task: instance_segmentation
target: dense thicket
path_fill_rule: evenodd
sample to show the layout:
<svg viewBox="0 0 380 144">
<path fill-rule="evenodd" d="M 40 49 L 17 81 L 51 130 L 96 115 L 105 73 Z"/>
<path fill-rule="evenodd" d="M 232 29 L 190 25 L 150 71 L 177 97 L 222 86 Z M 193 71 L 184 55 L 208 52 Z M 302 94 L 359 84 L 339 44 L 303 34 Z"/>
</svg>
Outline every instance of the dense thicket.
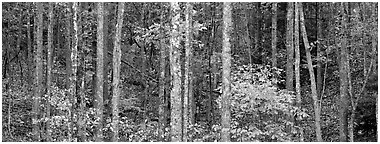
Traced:
<svg viewBox="0 0 380 144">
<path fill-rule="evenodd" d="M 208 3 L 204 2 L 192 3 L 131 3 L 102 3 L 84 2 L 66 3 L 62 2 L 48 3 L 3 2 L 2 10 L 2 141 L 185 141 L 377 141 L 377 116 L 378 86 L 377 80 L 378 14 L 377 3 L 360 2 L 354 3 L 271 3 L 267 2 L 245 3 Z"/>
</svg>

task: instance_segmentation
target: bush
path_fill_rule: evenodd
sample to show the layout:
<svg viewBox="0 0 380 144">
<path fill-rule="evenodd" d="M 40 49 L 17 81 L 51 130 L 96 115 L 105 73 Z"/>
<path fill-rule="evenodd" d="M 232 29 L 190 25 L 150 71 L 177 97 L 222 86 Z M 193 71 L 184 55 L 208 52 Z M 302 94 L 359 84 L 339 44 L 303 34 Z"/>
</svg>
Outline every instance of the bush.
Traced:
<svg viewBox="0 0 380 144">
<path fill-rule="evenodd" d="M 294 105 L 295 95 L 291 92 L 284 90 L 279 90 L 276 86 L 281 70 L 267 66 L 255 65 L 245 65 L 241 66 L 237 66 L 233 71 L 231 75 L 231 91 L 232 95 L 230 100 L 231 102 L 231 141 L 294 141 L 298 140 L 297 133 L 298 129 L 291 120 L 293 117 L 300 120 L 308 116 L 304 111 L 306 111 L 295 106 Z M 220 97 L 217 101 L 220 109 L 221 108 L 220 101 Z M 291 131 L 285 129 L 290 127 Z"/>
</svg>

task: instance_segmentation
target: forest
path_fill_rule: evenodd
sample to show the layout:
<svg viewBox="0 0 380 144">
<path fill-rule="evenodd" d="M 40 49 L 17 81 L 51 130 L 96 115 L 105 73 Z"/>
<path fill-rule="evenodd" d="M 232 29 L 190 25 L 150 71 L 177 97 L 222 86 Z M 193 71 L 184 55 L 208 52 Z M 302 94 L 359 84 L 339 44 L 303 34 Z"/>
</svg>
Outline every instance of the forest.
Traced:
<svg viewBox="0 0 380 144">
<path fill-rule="evenodd" d="M 186 142 L 377 142 L 378 96 L 378 58 L 377 54 L 378 40 L 378 3 L 372 2 L 188 2 L 2 2 L 2 45 L 1 49 L 2 101 L 2 142 Z"/>
</svg>

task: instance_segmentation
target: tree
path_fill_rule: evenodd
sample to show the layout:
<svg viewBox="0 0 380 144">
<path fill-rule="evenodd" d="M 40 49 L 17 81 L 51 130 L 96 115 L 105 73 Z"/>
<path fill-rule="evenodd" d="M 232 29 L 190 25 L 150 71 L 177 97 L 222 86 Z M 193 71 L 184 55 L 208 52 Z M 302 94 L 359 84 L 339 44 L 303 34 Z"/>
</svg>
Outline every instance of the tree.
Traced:
<svg viewBox="0 0 380 144">
<path fill-rule="evenodd" d="M 86 117 L 85 114 L 86 98 L 85 100 L 86 90 L 85 86 L 86 80 L 86 62 L 84 61 L 87 61 L 85 57 L 85 43 L 83 40 L 84 33 L 83 30 L 83 19 L 81 15 L 83 3 L 79 3 L 79 7 L 77 9 L 79 15 L 78 16 L 77 24 L 78 26 L 77 30 L 78 32 L 78 56 L 79 60 L 78 65 L 78 83 L 80 86 L 79 91 L 78 93 L 80 98 L 79 109 L 79 116 L 78 127 L 79 141 L 83 141 L 82 142 L 86 141 L 85 126 L 85 121 Z"/>
<path fill-rule="evenodd" d="M 245 29 L 246 34 L 244 35 L 246 35 L 245 40 L 246 38 L 246 43 L 248 51 L 249 59 L 249 64 L 253 64 L 252 59 L 252 53 L 251 55 L 252 43 L 250 37 L 250 25 L 249 21 L 251 20 L 251 16 L 249 15 L 251 15 L 250 11 L 248 7 L 250 5 L 243 5 L 243 6 L 245 10 L 245 18 L 243 19 L 244 23 L 245 27 L 246 25 L 246 31 Z"/>
<path fill-rule="evenodd" d="M 160 101 L 159 106 L 159 129 L 158 135 L 161 136 L 159 140 L 164 141 L 164 130 L 166 126 L 167 120 L 166 122 L 167 119 L 165 111 L 166 109 L 164 108 L 168 105 L 166 104 L 165 91 L 165 72 L 167 73 L 165 70 L 166 54 L 165 56 L 166 51 L 166 47 L 164 45 L 165 42 L 163 38 L 164 36 L 163 34 L 162 37 L 160 41 L 160 68 L 159 87 L 159 97 Z M 160 22 L 162 27 L 164 27 L 164 23 L 163 20 L 165 12 L 164 6 L 166 5 L 162 4 L 162 9 L 161 16 L 161 20 Z"/>
<path fill-rule="evenodd" d="M 321 121 L 320 116 L 320 107 L 318 103 L 317 93 L 316 88 L 316 84 L 315 80 L 314 73 L 310 51 L 311 48 L 310 47 L 307 36 L 304 19 L 304 14 L 302 6 L 302 3 L 299 3 L 298 8 L 299 6 L 300 22 L 301 29 L 303 40 L 305 47 L 307 62 L 307 64 L 309 71 L 311 86 L 312 93 L 313 105 L 315 117 L 315 121 L 316 133 L 317 141 L 319 142 L 323 141 L 322 136 L 320 121 Z"/>
<path fill-rule="evenodd" d="M 272 4 L 272 13 L 273 11 L 272 16 L 272 65 L 273 67 L 277 67 L 277 47 L 276 49 L 277 45 L 277 3 L 275 2 L 273 3 Z"/>
<path fill-rule="evenodd" d="M 113 51 L 113 85 L 112 110 L 113 114 L 111 115 L 113 116 L 112 120 L 113 134 L 112 141 L 116 142 L 118 141 L 119 133 L 119 129 L 118 125 L 119 121 L 119 115 L 118 102 L 120 98 L 120 77 L 121 51 L 121 47 L 120 49 L 121 41 L 121 37 L 123 21 L 124 9 L 124 4 L 123 2 L 119 2 L 118 8 L 118 12 L 116 28 L 116 32 L 114 45 L 115 47 Z"/>
<path fill-rule="evenodd" d="M 104 107 L 103 110 L 105 114 L 102 119 L 112 119 L 111 115 L 112 113 L 111 108 L 112 110 L 111 101 L 111 97 L 109 93 L 113 90 L 109 90 L 109 79 L 108 77 L 110 69 L 112 69 L 112 64 L 109 62 L 112 62 L 112 58 L 111 58 L 106 54 L 109 53 L 109 49 L 111 49 L 112 37 L 109 32 L 108 32 L 110 28 L 109 27 L 112 23 L 110 18 L 109 18 L 111 11 L 112 6 L 111 3 L 104 3 L 103 20 L 103 37 L 104 39 L 103 44 L 104 48 L 103 61 L 104 65 L 103 66 L 103 103 Z M 107 124 L 107 121 L 103 120 L 102 124 L 104 128 Z"/>
<path fill-rule="evenodd" d="M 71 125 L 73 125 L 74 121 L 74 115 L 76 112 L 76 107 L 75 109 L 77 95 L 76 97 L 77 87 L 76 88 L 77 81 L 78 61 L 78 2 L 74 2 L 72 5 L 73 15 L 73 32 L 72 36 L 73 40 L 72 39 L 71 56 L 71 62 L 72 66 L 71 67 L 72 69 L 70 79 L 70 89 L 69 89 L 72 102 L 71 105 Z M 71 127 L 72 132 L 74 133 L 73 127 Z M 70 136 L 69 139 L 71 138 Z"/>
<path fill-rule="evenodd" d="M 301 94 L 300 75 L 300 57 L 299 38 L 299 6 L 298 2 L 296 2 L 295 13 L 294 33 L 295 59 L 295 70 L 296 88 L 296 96 L 297 100 L 296 103 L 297 107 L 301 107 L 301 101 L 302 103 Z M 300 141 L 303 142 L 304 140 L 303 133 L 303 129 L 300 125 L 300 122 L 296 121 L 299 123 L 300 129 Z"/>
<path fill-rule="evenodd" d="M 192 5 L 190 2 L 186 3 L 186 16 L 185 27 L 186 31 L 185 50 L 185 64 L 184 93 L 184 101 L 183 106 L 184 110 L 183 117 L 184 124 L 183 128 L 183 133 L 184 137 L 183 141 L 188 141 L 187 138 L 187 128 L 191 122 L 190 116 L 191 114 L 191 103 L 193 91 L 192 88 L 192 70 L 191 68 L 192 52 Z"/>
<path fill-rule="evenodd" d="M 34 138 L 35 141 L 40 141 L 40 131 L 39 127 L 40 123 L 38 121 L 39 116 L 40 100 L 42 96 L 42 84 L 43 74 L 42 70 L 43 65 L 42 60 L 43 38 L 42 40 L 43 20 L 43 7 L 42 3 L 36 3 L 37 7 L 37 21 L 35 21 L 37 29 L 37 34 L 36 40 L 37 44 L 37 48 L 35 56 L 35 65 L 36 63 L 35 78 L 36 76 L 34 83 L 35 84 L 34 91 L 34 102 L 32 110 L 33 112 L 33 118 L 32 116 L 33 124 L 33 131 L 32 131 Z"/>
<path fill-rule="evenodd" d="M 51 73 L 53 64 L 52 54 L 53 47 L 52 49 L 53 40 L 52 42 L 53 26 L 53 15 L 54 3 L 51 2 L 50 4 L 49 2 L 48 18 L 49 23 L 48 28 L 48 36 L 47 55 L 47 75 L 46 73 L 47 81 L 46 83 L 47 87 L 47 103 L 46 114 L 49 120 L 46 122 L 47 140 L 47 141 L 51 141 L 51 134 L 50 123 L 51 119 L 50 108 L 51 110 L 50 100 L 52 88 L 52 75 Z"/>
<path fill-rule="evenodd" d="M 260 13 L 261 15 L 260 6 L 260 2 L 256 2 L 255 8 L 256 7 L 254 19 L 255 19 L 254 26 L 255 24 L 254 35 L 254 40 L 255 46 L 254 48 L 255 50 L 259 50 L 261 45 L 260 44 L 260 30 L 261 32 L 260 27 Z M 259 61 L 261 61 L 261 57 L 259 57 Z M 259 52 L 261 52 L 260 50 Z"/>
<path fill-rule="evenodd" d="M 287 17 L 286 42 L 287 55 L 286 72 L 286 89 L 290 91 L 293 91 L 293 62 L 294 50 L 293 37 L 294 19 L 294 4 L 295 3 L 292 2 L 288 3 L 287 12 Z"/>
<path fill-rule="evenodd" d="M 177 141 L 181 141 L 183 140 L 182 129 L 182 115 L 181 117 L 182 109 L 182 104 L 181 87 L 182 83 L 181 80 L 181 76 L 180 53 L 180 36 L 179 29 L 180 25 L 179 21 L 180 17 L 180 8 L 178 2 L 171 2 L 172 20 L 171 19 L 172 27 L 172 31 L 170 41 L 170 49 L 169 47 L 170 55 L 169 54 L 170 62 L 170 71 L 172 79 L 171 81 L 172 85 L 172 89 L 170 93 L 171 111 L 171 141 L 175 142 Z"/>
<path fill-rule="evenodd" d="M 341 39 L 340 44 L 341 42 L 340 53 L 340 57 L 339 55 L 340 61 L 339 66 L 340 86 L 340 91 L 339 112 L 339 132 L 340 136 L 339 138 L 341 142 L 347 142 L 348 130 L 348 103 L 349 105 L 348 98 L 348 82 L 347 69 L 347 65 L 346 63 L 348 59 L 347 58 L 347 49 L 346 22 L 346 15 L 345 10 L 346 12 L 345 5 L 348 3 L 340 3 L 340 7 L 342 18 L 341 20 L 342 28 L 340 32 Z"/>
<path fill-rule="evenodd" d="M 72 16 L 71 11 L 72 7 L 72 3 L 67 3 L 66 22 L 66 49 L 67 51 L 65 57 L 66 55 L 66 86 L 67 90 L 68 90 L 66 94 L 68 98 L 71 105 L 69 107 L 69 114 L 68 138 L 70 142 L 72 137 L 73 131 L 73 120 L 74 100 L 74 96 L 72 95 L 71 88 L 72 82 L 71 77 L 73 72 L 71 71 L 73 70 L 72 65 L 73 67 L 72 62 L 73 62 L 71 58 L 72 52 L 72 48 L 71 50 L 72 44 Z"/>
<path fill-rule="evenodd" d="M 147 84 L 143 76 L 141 76 L 141 82 L 144 86 L 142 94 L 142 99 L 141 106 L 144 110 L 143 117 L 145 119 L 147 119 L 147 113 L 149 110 L 148 103 L 148 91 Z M 140 56 L 141 60 L 140 63 L 141 65 L 140 70 L 142 75 L 146 75 L 147 68 L 146 63 L 146 57 L 145 50 L 146 48 L 145 41 L 142 41 L 140 49 Z M 141 19 L 142 28 L 144 29 L 146 28 L 145 17 L 145 10 L 147 6 L 145 3 L 142 3 L 142 10 L 140 14 L 141 14 Z"/>
<path fill-rule="evenodd" d="M 96 110 L 97 108 L 96 117 L 98 121 L 99 121 L 96 130 L 95 140 L 98 142 L 102 141 L 103 137 L 103 131 L 102 133 L 103 125 L 102 127 L 103 115 L 103 81 L 104 76 L 103 78 L 104 67 L 103 69 L 104 63 L 104 56 L 103 58 L 104 53 L 103 52 L 104 48 L 103 41 L 104 43 L 103 32 L 103 26 L 104 20 L 103 13 L 104 11 L 102 2 L 98 2 L 97 5 L 97 19 L 98 23 L 97 28 L 97 52 L 96 73 L 96 89 L 95 87 L 96 95 Z"/>
<path fill-rule="evenodd" d="M 231 52 L 230 35 L 232 31 L 232 16 L 231 12 L 232 10 L 231 3 L 225 2 L 223 4 L 223 45 L 222 56 L 223 54 L 222 63 L 222 70 L 223 68 L 222 77 L 223 88 L 222 99 L 222 110 L 221 123 L 222 127 L 221 134 L 221 140 L 222 142 L 226 142 L 230 141 L 230 107 L 231 85 L 231 75 L 230 77 L 231 69 Z"/>
<path fill-rule="evenodd" d="M 27 24 L 27 56 L 28 74 L 28 83 L 31 87 L 33 85 L 32 82 L 33 77 L 32 74 L 33 69 L 32 67 L 33 61 L 32 55 L 33 51 L 33 47 L 31 41 L 31 25 L 30 21 L 32 16 L 32 3 L 29 3 L 27 9 L 28 9 Z"/>
<path fill-rule="evenodd" d="M 321 53 L 321 46 L 318 42 L 316 45 L 317 51 L 317 91 L 318 97 L 321 97 L 322 95 L 322 89 L 323 85 L 322 80 L 322 70 Z M 319 42 L 322 38 L 322 29 L 321 16 L 322 12 L 320 7 L 318 6 L 321 4 L 317 3 L 317 35 L 317 41 Z"/>
</svg>

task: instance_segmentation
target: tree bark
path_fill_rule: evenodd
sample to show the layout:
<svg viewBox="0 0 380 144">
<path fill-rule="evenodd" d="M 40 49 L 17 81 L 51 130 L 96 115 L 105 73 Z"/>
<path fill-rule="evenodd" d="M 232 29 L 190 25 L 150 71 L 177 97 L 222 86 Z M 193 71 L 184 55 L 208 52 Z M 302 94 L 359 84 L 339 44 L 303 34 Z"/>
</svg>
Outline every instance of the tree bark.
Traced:
<svg viewBox="0 0 380 144">
<path fill-rule="evenodd" d="M 293 36 L 293 32 L 294 22 L 293 24 L 294 16 L 294 4 L 295 3 L 291 2 L 289 4 L 288 2 L 287 19 L 287 28 L 286 39 L 287 55 L 286 74 L 286 89 L 290 91 L 293 91 L 293 59 L 294 53 Z"/>
<path fill-rule="evenodd" d="M 348 4 L 342 2 L 340 8 L 341 8 L 342 16 L 341 25 L 342 23 L 342 28 L 340 32 L 341 38 L 340 59 L 339 67 L 340 85 L 340 92 L 339 113 L 339 135 L 340 133 L 339 140 L 342 142 L 347 142 L 348 130 L 348 103 L 349 105 L 348 98 L 348 86 L 347 65 L 347 46 L 346 25 L 346 20 L 345 5 Z"/>
<path fill-rule="evenodd" d="M 277 67 L 277 47 L 276 49 L 277 45 L 277 4 L 275 1 L 272 5 L 272 13 L 273 11 L 272 16 L 272 67 Z"/>
<path fill-rule="evenodd" d="M 317 94 L 316 85 L 314 74 L 314 70 L 313 69 L 311 56 L 310 51 L 310 46 L 308 40 L 305 26 L 304 21 L 304 14 L 302 6 L 302 3 L 299 3 L 298 5 L 300 16 L 300 23 L 302 35 L 305 47 L 306 55 L 308 66 L 310 78 L 312 94 L 313 104 L 315 116 L 315 122 L 316 130 L 315 128 L 317 140 L 318 142 L 322 142 L 323 141 L 322 136 L 322 134 L 320 122 L 321 121 L 320 116 L 320 108 L 318 102 Z"/>
<path fill-rule="evenodd" d="M 222 67 L 223 71 L 222 75 L 223 81 L 223 85 L 222 90 L 223 88 L 222 98 L 221 103 L 222 101 L 222 110 L 221 123 L 222 127 L 221 134 L 221 141 L 224 142 L 229 142 L 230 140 L 230 109 L 231 83 L 231 79 L 230 75 L 231 71 L 231 52 L 230 35 L 232 31 L 232 16 L 231 12 L 232 10 L 231 3 L 227 2 L 223 3 L 223 45 L 222 56 L 223 54 L 222 63 Z"/>
<path fill-rule="evenodd" d="M 22 33 L 22 16 L 21 11 L 19 15 L 18 14 L 17 25 L 17 29 L 18 27 L 17 33 L 18 37 L 17 38 L 16 44 L 16 48 L 20 53 L 21 49 L 21 46 L 20 48 L 21 43 Z M 22 67 L 21 62 L 19 58 L 19 54 L 16 54 L 17 60 L 18 61 L 15 61 L 20 63 L 20 76 L 23 77 Z M 17 7 L 21 9 L 21 3 L 17 3 Z"/>
<path fill-rule="evenodd" d="M 76 83 L 77 85 L 77 80 L 78 60 L 78 19 L 78 4 L 79 3 L 75 2 L 72 4 L 73 16 L 73 28 L 71 53 L 71 57 L 72 67 L 70 79 L 70 94 L 72 102 L 71 109 L 71 124 L 72 126 L 74 122 L 74 115 L 76 112 L 77 95 L 76 94 L 77 90 Z M 74 133 L 73 125 L 71 131 Z M 73 138 L 74 140 L 74 135 Z"/>
<path fill-rule="evenodd" d="M 104 59 L 103 53 L 104 47 L 103 28 L 104 20 L 103 13 L 104 11 L 102 2 L 98 2 L 97 5 L 97 19 L 98 23 L 97 28 L 97 53 L 96 74 L 96 107 L 97 111 L 96 113 L 96 117 L 99 122 L 96 129 L 95 140 L 96 141 L 98 142 L 103 141 L 103 130 L 102 132 L 103 126 L 102 127 L 103 119 L 103 93 L 104 67 L 103 69 L 104 63 Z"/>
<path fill-rule="evenodd" d="M 184 137 L 183 141 L 185 142 L 189 141 L 187 139 L 187 135 L 188 133 L 187 128 L 191 122 L 190 117 L 191 113 L 190 113 L 192 108 L 191 107 L 192 92 L 192 71 L 191 67 L 192 55 L 192 12 L 193 8 L 191 3 L 187 2 L 189 3 L 186 3 L 186 16 L 185 27 L 186 31 L 185 52 L 185 70 L 184 91 L 184 101 L 183 105 L 184 111 L 183 117 L 184 121 L 184 126 L 183 133 Z"/>
<path fill-rule="evenodd" d="M 103 117 L 104 119 L 108 119 L 108 118 L 112 119 L 113 118 L 109 116 L 112 114 L 111 108 L 112 110 L 111 101 L 110 91 L 109 84 L 109 80 L 108 75 L 113 63 L 109 63 L 112 61 L 110 57 L 107 54 L 111 48 L 109 44 L 113 42 L 112 41 L 110 33 L 108 33 L 109 29 L 109 25 L 111 25 L 111 18 L 110 20 L 108 16 L 109 16 L 111 11 L 110 9 L 112 8 L 111 3 L 104 3 L 103 20 L 103 35 L 104 40 L 103 42 L 104 50 L 103 59 L 104 63 L 103 68 L 103 107 L 104 105 L 103 113 L 106 113 Z M 105 120 L 102 123 L 103 127 L 107 126 L 107 121 Z M 103 141 L 109 141 L 109 138 L 108 140 L 106 136 Z"/>
<path fill-rule="evenodd" d="M 179 32 L 180 22 L 179 24 L 180 16 L 180 8 L 178 2 L 171 2 L 172 18 L 171 23 L 172 21 L 172 32 L 170 41 L 171 45 L 169 51 L 170 49 L 170 69 L 172 80 L 172 87 L 173 87 L 170 94 L 171 106 L 171 141 L 176 142 L 181 141 L 183 140 L 182 129 L 182 117 L 181 115 L 182 107 L 181 86 L 182 85 L 181 78 L 180 52 L 180 36 Z"/>
<path fill-rule="evenodd" d="M 259 49 L 259 45 L 260 47 L 259 42 L 260 44 L 259 37 L 259 33 L 260 29 L 259 20 L 260 16 L 259 18 L 260 14 L 259 15 L 260 10 L 260 2 L 256 2 L 255 20 L 254 25 L 255 25 L 254 32 L 254 42 L 255 44 L 254 51 L 258 51 Z M 257 60 L 253 63 L 259 63 L 261 63 L 257 61 Z M 261 59 L 262 58 L 258 59 L 261 60 Z"/>
<path fill-rule="evenodd" d="M 31 43 L 31 25 L 30 21 L 32 16 L 32 3 L 30 3 L 29 2 L 27 10 L 28 8 L 27 25 L 27 56 L 28 70 L 27 75 L 28 73 L 28 85 L 31 86 L 32 86 L 33 78 L 32 74 L 33 68 L 33 61 L 32 55 L 33 51 L 33 47 Z M 31 88 L 30 86 L 29 88 Z"/>
<path fill-rule="evenodd" d="M 164 135 L 165 133 L 165 129 L 167 121 L 166 122 L 167 119 L 165 111 L 166 106 L 165 97 L 165 67 L 166 47 L 164 47 L 165 43 L 164 45 L 165 42 L 162 37 L 162 39 L 160 41 L 160 68 L 159 87 L 159 97 L 160 101 L 159 106 L 159 131 L 158 135 L 160 136 L 159 140 L 162 141 L 166 140 L 165 139 Z M 161 26 L 164 26 L 164 22 L 163 21 L 165 12 L 164 5 L 165 4 L 160 5 L 164 8 L 162 8 L 161 17 Z"/>
<path fill-rule="evenodd" d="M 318 97 L 322 97 L 322 90 L 323 86 L 322 79 L 322 70 L 321 53 L 321 46 L 318 42 L 316 45 L 317 51 L 317 91 Z M 322 32 L 321 15 L 321 8 L 319 7 L 320 3 L 317 3 L 317 36 L 317 41 L 319 42 L 321 40 Z"/>
<path fill-rule="evenodd" d="M 301 94 L 300 75 L 300 57 L 299 38 L 299 11 L 298 2 L 296 2 L 295 13 L 294 33 L 295 54 L 295 70 L 296 88 L 296 96 L 297 100 L 296 103 L 297 107 L 301 108 L 302 99 L 301 98 Z M 299 127 L 300 127 L 299 132 L 300 130 L 300 142 L 304 142 L 303 129 L 301 125 L 301 121 L 296 121 Z"/>
<path fill-rule="evenodd" d="M 46 81 L 47 89 L 47 99 L 46 116 L 48 117 L 48 121 L 46 122 L 47 140 L 47 141 L 51 141 L 51 134 L 50 123 L 51 119 L 50 108 L 50 101 L 52 89 L 52 78 L 51 73 L 53 64 L 52 57 L 53 57 L 52 53 L 53 49 L 52 47 L 53 43 L 52 39 L 53 29 L 53 15 L 54 3 L 51 2 L 49 3 L 48 18 L 49 23 L 48 28 L 48 36 L 47 55 L 47 83 Z"/>
<path fill-rule="evenodd" d="M 118 104 L 120 97 L 120 72 L 121 66 L 120 68 L 121 62 L 121 37 L 123 21 L 124 9 L 124 4 L 123 2 L 119 2 L 118 9 L 118 14 L 117 18 L 116 31 L 114 45 L 115 47 L 113 51 L 113 86 L 112 109 L 113 115 L 112 113 L 113 118 L 112 119 L 113 135 L 112 139 L 113 143 L 118 141 L 119 133 L 119 129 L 118 125 L 119 121 L 119 113 Z"/>
<path fill-rule="evenodd" d="M 82 26 L 82 21 L 83 19 L 81 15 L 83 3 L 79 3 L 79 5 L 77 9 L 79 15 L 78 16 L 77 24 L 78 26 L 78 56 L 79 60 L 78 65 L 78 84 L 80 84 L 79 91 L 78 93 L 80 98 L 79 109 L 79 114 L 78 112 L 79 118 L 78 127 L 79 141 L 84 142 L 86 141 L 85 120 L 86 118 L 85 113 L 86 115 L 85 109 L 86 99 L 85 101 L 86 89 L 86 85 L 85 87 L 86 81 L 86 62 L 84 61 L 87 61 L 85 54 L 85 44 L 83 40 L 83 34 L 84 34 Z"/>
<path fill-rule="evenodd" d="M 42 36 L 43 24 L 43 6 L 41 2 L 37 2 L 39 3 L 36 3 L 37 7 L 37 25 L 36 23 L 37 32 L 36 36 L 37 48 L 35 58 L 36 62 L 34 63 L 36 64 L 35 79 L 34 100 L 33 109 L 32 107 L 33 115 L 32 119 L 33 121 L 33 127 L 32 134 L 33 132 L 34 141 L 40 141 L 40 123 L 38 122 L 39 116 L 40 100 L 42 96 L 42 92 L 43 68 L 42 56 L 43 42 Z"/>
<path fill-rule="evenodd" d="M 249 23 L 251 19 L 250 12 L 249 8 L 248 10 L 248 5 L 243 5 L 243 6 L 245 10 L 245 18 L 243 19 L 244 21 L 244 26 L 246 27 L 245 32 L 246 38 L 245 36 L 246 41 L 246 45 L 248 50 L 249 64 L 253 65 L 252 56 L 252 43 L 250 37 L 250 23 Z"/>
<path fill-rule="evenodd" d="M 71 92 L 71 85 L 72 65 L 72 61 L 71 57 L 72 51 L 71 49 L 72 45 L 72 16 L 71 11 L 72 7 L 72 3 L 67 3 L 66 23 L 66 49 L 67 51 L 65 57 L 66 55 L 66 87 L 69 91 L 66 93 L 68 98 L 71 105 L 69 109 L 69 113 L 68 132 L 68 138 L 70 142 L 72 140 L 73 128 L 73 108 L 74 100 L 73 96 Z"/>
<path fill-rule="evenodd" d="M 142 41 L 141 44 L 140 50 L 141 66 L 141 70 L 140 70 L 142 74 L 143 75 L 146 75 L 147 68 L 146 67 L 146 62 L 145 45 L 145 41 Z M 147 114 L 149 110 L 148 105 L 148 89 L 146 86 L 143 90 L 142 95 L 142 102 L 141 102 L 143 110 L 144 110 L 143 117 L 145 119 L 147 119 Z M 146 28 L 145 17 L 145 11 L 146 7 L 145 3 L 142 3 L 141 19 L 141 23 L 143 28 Z M 141 83 L 143 83 L 143 85 L 147 85 L 144 78 L 141 75 Z"/>
</svg>

